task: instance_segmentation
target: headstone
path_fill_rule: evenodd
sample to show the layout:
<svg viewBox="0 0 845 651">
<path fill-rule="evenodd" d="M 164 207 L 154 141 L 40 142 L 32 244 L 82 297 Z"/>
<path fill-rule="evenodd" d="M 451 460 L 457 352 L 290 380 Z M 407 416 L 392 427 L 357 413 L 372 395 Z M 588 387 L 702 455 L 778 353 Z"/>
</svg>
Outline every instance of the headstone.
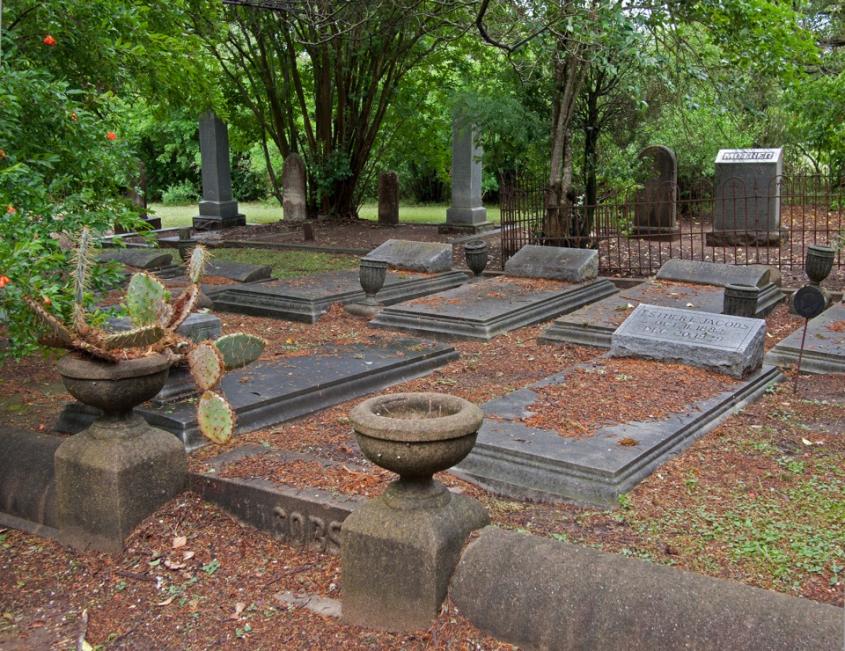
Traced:
<svg viewBox="0 0 845 651">
<path fill-rule="evenodd" d="M 378 195 L 378 223 L 384 225 L 396 225 L 399 221 L 399 182 L 397 173 L 393 171 L 389 171 L 381 174 L 379 178 Z"/>
<path fill-rule="evenodd" d="M 783 367 L 796 367 L 800 356 L 802 373 L 822 374 L 845 373 L 845 302 L 841 302 L 828 308 L 818 316 L 808 322 L 805 337 L 803 325 L 774 346 L 766 356 L 766 362 Z M 809 297 L 816 305 L 808 305 L 805 307 L 823 307 L 817 303 L 826 298 L 820 293 L 813 292 Z"/>
<path fill-rule="evenodd" d="M 206 112 L 200 117 L 199 124 L 200 145 L 202 166 L 202 180 L 203 194 L 199 204 L 199 215 L 193 219 L 194 229 L 201 230 L 226 228 L 245 224 L 245 216 L 239 213 L 237 201 L 233 199 L 229 155 L 228 132 L 226 124 L 212 112 Z"/>
<path fill-rule="evenodd" d="M 476 128 L 465 120 L 454 118 L 452 133 L 451 200 L 451 204 L 447 211 L 446 226 L 455 229 L 479 230 L 490 225 L 482 200 L 482 149 L 478 142 L 478 133 Z"/>
<path fill-rule="evenodd" d="M 638 357 L 668 361 L 674 361 L 710 369 L 740 378 L 757 369 L 762 365 L 766 327 L 765 320 L 723 315 L 644 304 L 640 304 L 614 333 L 612 337 L 610 355 L 618 357 Z"/>
<path fill-rule="evenodd" d="M 733 265 L 703 261 L 679 259 L 671 259 L 664 263 L 656 275 L 657 280 L 665 280 L 719 286 L 723 287 L 730 284 L 763 287 L 771 283 L 772 268 L 762 265 Z"/>
<path fill-rule="evenodd" d="M 282 178 L 282 182 L 284 190 L 283 203 L 283 216 L 286 221 L 302 221 L 307 218 L 306 183 L 306 171 L 303 159 L 296 153 L 292 153 L 285 157 Z"/>
<path fill-rule="evenodd" d="M 172 253 L 157 249 L 141 248 L 110 248 L 101 252 L 97 259 L 101 261 L 116 261 L 133 268 L 141 269 L 147 271 L 157 270 L 172 264 Z"/>
<path fill-rule="evenodd" d="M 208 276 L 217 276 L 244 283 L 270 279 L 272 272 L 271 266 L 267 265 L 257 265 L 245 263 L 241 263 L 217 259 L 213 259 L 206 265 L 204 273 Z"/>
<path fill-rule="evenodd" d="M 580 282 L 597 277 L 598 271 L 598 255 L 597 250 L 533 245 L 525 245 L 505 263 L 505 275 L 561 280 L 573 282 Z"/>
<path fill-rule="evenodd" d="M 680 234 L 676 218 L 677 204 L 677 162 L 673 149 L 660 145 L 646 147 L 640 153 L 638 158 L 650 161 L 650 175 L 636 201 L 633 234 L 638 237 L 647 237 L 657 239 L 676 237 Z"/>
<path fill-rule="evenodd" d="M 393 239 L 389 239 L 368 253 L 366 258 L 385 261 L 391 266 L 397 269 L 432 273 L 450 270 L 452 265 L 452 247 L 448 244 Z"/>
<path fill-rule="evenodd" d="M 782 148 L 768 149 L 721 149 L 716 158 L 713 230 L 706 238 L 707 246 L 744 245 L 777 245 L 786 234 L 781 228 L 780 207 L 780 184 L 783 171 Z"/>
</svg>

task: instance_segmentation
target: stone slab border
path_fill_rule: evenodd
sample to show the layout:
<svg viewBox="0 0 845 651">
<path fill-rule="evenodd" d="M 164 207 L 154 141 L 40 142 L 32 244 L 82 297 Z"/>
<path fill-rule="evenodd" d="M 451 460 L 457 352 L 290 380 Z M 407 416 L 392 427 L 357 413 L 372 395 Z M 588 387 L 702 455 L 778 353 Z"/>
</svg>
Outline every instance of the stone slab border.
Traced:
<svg viewBox="0 0 845 651">
<path fill-rule="evenodd" d="M 845 321 L 845 303 L 840 303 L 829 308 L 808 324 L 807 337 L 801 365 L 801 372 L 813 374 L 845 373 L 845 343 L 837 344 L 830 339 L 837 334 L 833 332 L 826 334 L 822 331 L 828 324 L 838 321 Z M 800 350 L 800 344 L 803 329 L 803 325 L 774 346 L 765 356 L 766 363 L 786 367 L 797 367 Z"/>
<path fill-rule="evenodd" d="M 816 651 L 841 648 L 843 637 L 843 609 L 720 579 L 543 538 L 487 527 L 465 550 L 452 579 L 450 594 L 455 605 L 474 625 L 500 639 L 524 647 L 551 650 L 628 651 L 634 649 L 698 649 L 744 651 Z"/>
</svg>

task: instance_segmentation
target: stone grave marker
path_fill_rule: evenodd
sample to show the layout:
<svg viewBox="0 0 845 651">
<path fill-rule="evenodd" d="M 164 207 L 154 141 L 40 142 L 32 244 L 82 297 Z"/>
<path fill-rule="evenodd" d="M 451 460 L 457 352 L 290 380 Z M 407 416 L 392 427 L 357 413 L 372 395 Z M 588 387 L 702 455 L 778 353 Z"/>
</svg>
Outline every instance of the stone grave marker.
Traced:
<svg viewBox="0 0 845 651">
<path fill-rule="evenodd" d="M 674 151 L 666 146 L 656 145 L 643 149 L 638 157 L 648 161 L 650 166 L 650 174 L 637 198 L 635 210 L 633 236 L 654 239 L 678 238 L 680 234 L 677 222 L 677 163 Z"/>
<path fill-rule="evenodd" d="M 845 303 L 841 302 L 827 309 L 807 324 L 807 331 L 801 365 L 802 372 L 818 374 L 835 373 L 845 373 Z M 773 347 L 766 355 L 766 362 L 782 367 L 797 366 L 801 345 L 803 325 Z"/>
<path fill-rule="evenodd" d="M 245 217 L 238 212 L 238 204 L 232 194 L 231 176 L 227 125 L 212 112 L 206 112 L 200 117 L 199 126 L 203 194 L 199 204 L 199 215 L 193 219 L 194 229 L 202 230 L 226 228 L 245 224 Z"/>
<path fill-rule="evenodd" d="M 306 203 L 306 172 L 305 165 L 298 153 L 291 153 L 285 158 L 283 167 L 282 182 L 284 190 L 283 199 L 283 216 L 286 221 L 302 221 L 307 218 Z"/>
<path fill-rule="evenodd" d="M 619 357 L 638 357 L 668 361 L 674 361 L 710 369 L 740 378 L 761 367 L 763 359 L 766 325 L 764 320 L 663 307 L 645 304 L 640 304 L 614 333 L 611 342 L 610 356 Z"/>
<path fill-rule="evenodd" d="M 244 283 L 266 280 L 271 278 L 272 268 L 268 265 L 259 265 L 235 262 L 213 258 L 206 264 L 204 275 L 209 276 L 217 276 Z"/>
<path fill-rule="evenodd" d="M 780 182 L 783 172 L 782 148 L 766 149 L 721 149 L 715 159 L 715 192 L 713 226 L 712 232 L 707 234 L 706 241 L 708 246 L 758 245 L 777 245 L 787 234 L 781 227 L 780 206 Z"/>
<path fill-rule="evenodd" d="M 399 181 L 397 173 L 393 171 L 383 172 L 379 177 L 378 194 L 378 223 L 382 225 L 395 225 L 399 223 Z"/>
<path fill-rule="evenodd" d="M 393 239 L 389 239 L 368 253 L 366 257 L 371 259 L 385 261 L 392 267 L 397 269 L 432 273 L 448 271 L 452 268 L 452 248 L 450 244 Z"/>
<path fill-rule="evenodd" d="M 598 272 L 598 254 L 597 250 L 533 245 L 525 245 L 505 263 L 505 273 L 510 276 L 552 279 L 574 282 L 582 282 L 596 277 Z"/>
<path fill-rule="evenodd" d="M 482 202 L 482 161 L 483 151 L 478 141 L 478 131 L 474 126 L 465 120 L 456 117 L 453 121 L 452 134 L 451 199 L 451 204 L 447 211 L 446 225 L 440 230 L 468 230 L 474 232 L 491 226 Z"/>
<path fill-rule="evenodd" d="M 713 285 L 723 287 L 729 284 L 764 287 L 770 284 L 773 268 L 763 265 L 734 265 L 702 261 L 681 259 L 670 259 L 662 265 L 656 276 L 657 280 L 665 280 Z"/>
<path fill-rule="evenodd" d="M 127 266 L 147 271 L 154 271 L 168 266 L 172 264 L 172 253 L 157 249 L 145 248 L 108 248 L 101 252 L 97 259 L 101 261 L 117 261 Z"/>
</svg>

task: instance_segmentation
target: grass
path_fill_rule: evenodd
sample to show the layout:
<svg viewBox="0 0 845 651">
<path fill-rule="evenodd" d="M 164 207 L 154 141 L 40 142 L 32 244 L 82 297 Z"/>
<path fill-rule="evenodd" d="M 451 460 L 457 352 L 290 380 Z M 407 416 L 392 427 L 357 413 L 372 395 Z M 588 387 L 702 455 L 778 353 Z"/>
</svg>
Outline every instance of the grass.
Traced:
<svg viewBox="0 0 845 651">
<path fill-rule="evenodd" d="M 272 277 L 287 278 L 325 271 L 349 269 L 357 269 L 359 261 L 358 257 L 346 255 L 335 255 L 316 252 L 298 251 L 280 251 L 264 249 L 215 249 L 213 254 L 215 258 L 234 262 L 272 266 Z"/>
<path fill-rule="evenodd" d="M 445 223 L 447 206 L 438 204 L 408 205 L 402 204 L 399 211 L 400 223 Z M 166 228 L 190 226 L 198 211 L 197 204 L 171 206 L 155 203 L 150 205 L 151 211 L 162 219 L 162 226 Z M 268 224 L 282 219 L 282 209 L 275 200 L 271 202 L 243 202 L 239 204 L 240 211 L 245 215 L 248 224 Z M 367 203 L 361 207 L 359 213 L 362 218 L 374 221 L 377 219 L 377 203 Z M 500 220 L 499 206 L 487 206 L 488 220 L 497 224 Z"/>
</svg>

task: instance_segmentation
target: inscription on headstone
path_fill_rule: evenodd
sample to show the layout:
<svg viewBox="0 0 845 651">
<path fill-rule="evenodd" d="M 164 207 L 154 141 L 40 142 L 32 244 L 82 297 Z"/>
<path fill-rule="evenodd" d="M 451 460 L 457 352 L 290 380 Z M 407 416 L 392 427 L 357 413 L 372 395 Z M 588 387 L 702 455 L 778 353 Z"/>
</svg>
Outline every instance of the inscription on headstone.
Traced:
<svg viewBox="0 0 845 651">
<path fill-rule="evenodd" d="M 716 314 L 644 304 L 640 304 L 613 334 L 610 355 L 618 357 L 637 357 L 680 362 L 715 370 L 740 378 L 762 366 L 765 320 Z"/>
<path fill-rule="evenodd" d="M 781 228 L 780 209 L 780 182 L 783 171 L 782 148 L 770 149 L 720 150 L 715 161 L 715 191 L 713 231 L 707 235 L 707 246 L 763 244 L 777 244 L 786 234 Z"/>
</svg>

